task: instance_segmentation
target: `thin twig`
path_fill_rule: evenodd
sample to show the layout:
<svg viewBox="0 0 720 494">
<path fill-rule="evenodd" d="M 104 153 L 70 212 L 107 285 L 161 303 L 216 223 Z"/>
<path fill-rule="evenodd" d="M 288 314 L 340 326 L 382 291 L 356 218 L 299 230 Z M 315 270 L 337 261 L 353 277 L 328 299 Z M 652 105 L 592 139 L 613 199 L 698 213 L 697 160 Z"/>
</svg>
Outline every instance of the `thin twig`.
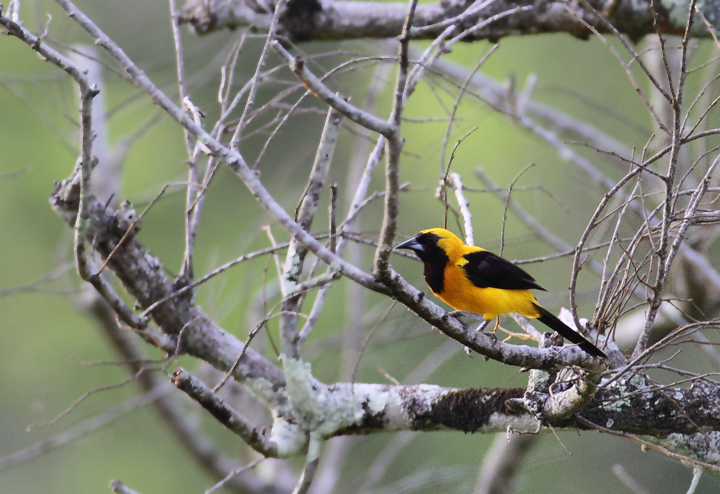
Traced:
<svg viewBox="0 0 720 494">
<path fill-rule="evenodd" d="M 120 480 L 111 480 L 109 487 L 114 493 L 119 494 L 140 494 L 140 493 L 124 485 L 124 483 Z"/>
<path fill-rule="evenodd" d="M 655 450 L 660 452 L 671 458 L 684 462 L 711 470 L 715 472 L 720 472 L 720 468 L 719 466 L 699 461 L 687 456 L 681 455 L 673 452 L 664 447 L 651 443 L 633 435 L 615 431 L 593 423 L 579 415 L 575 415 L 575 419 L 582 424 L 588 427 L 610 435 L 626 438 L 638 443 L 647 448 Z"/>
<path fill-rule="evenodd" d="M 363 354 L 374 334 L 378 328 L 385 320 L 397 303 L 397 301 L 393 300 L 389 307 L 381 317 L 377 321 L 373 328 L 369 331 L 367 336 L 358 353 L 357 360 L 356 360 L 352 369 L 350 381 L 353 385 L 355 382 L 356 373 L 360 363 Z"/>
<path fill-rule="evenodd" d="M 530 167 L 534 166 L 534 163 L 530 163 L 517 175 L 510 184 L 508 190 L 505 202 L 503 213 L 503 218 L 501 230 L 501 236 L 499 254 L 501 257 L 503 254 L 505 242 L 505 232 L 507 217 L 507 213 L 511 198 L 514 186 L 517 181 Z"/>
<path fill-rule="evenodd" d="M 68 0 L 57 0 L 59 5 L 109 53 L 126 71 L 133 79 L 138 87 L 150 96 L 153 101 L 164 109 L 172 118 L 185 127 L 231 168 L 239 176 L 261 205 L 290 233 L 327 264 L 333 264 L 341 274 L 349 277 L 367 287 L 383 293 L 387 292 L 386 288 L 375 281 L 374 277 L 358 268 L 347 263 L 318 242 L 293 220 L 261 183 L 256 173 L 250 169 L 244 159 L 239 153 L 224 146 L 186 115 L 166 96 L 148 78 L 116 44 Z"/>
<path fill-rule="evenodd" d="M 230 149 L 236 149 L 240 140 L 249 112 L 253 105 L 260 81 L 260 75 L 265 65 L 269 49 L 276 41 L 276 33 L 280 16 L 284 13 L 289 0 L 278 0 L 274 7 L 273 17 L 268 30 L 266 42 L 259 57 L 256 70 L 252 78 L 252 83 L 243 112 L 233 134 L 229 144 Z"/>
<path fill-rule="evenodd" d="M 163 195 L 167 188 L 175 184 L 166 184 L 157 195 L 153 198 L 140 215 L 132 221 L 121 238 L 102 263 L 100 267 L 95 274 L 95 276 L 100 275 L 116 252 L 130 236 L 136 234 L 136 226 L 141 222 L 143 217 L 155 203 Z"/>
<path fill-rule="evenodd" d="M 69 414 L 81 403 L 91 395 L 109 390 L 122 387 L 138 378 L 144 371 L 159 370 L 149 368 L 141 367 L 136 373 L 121 381 L 120 382 L 98 387 L 87 391 L 71 405 L 65 410 L 49 421 L 37 424 L 32 424 L 27 427 L 28 431 L 52 426 Z"/>
<path fill-rule="evenodd" d="M 468 245 L 474 245 L 474 233 L 472 223 L 472 216 L 469 210 L 469 201 L 463 196 L 463 185 L 461 176 L 454 172 L 449 174 L 450 183 L 451 183 L 454 190 L 460 212 L 463 218 L 463 222 L 465 235 L 465 243 Z"/>
<path fill-rule="evenodd" d="M 209 489 L 205 491 L 205 494 L 211 494 L 217 490 L 221 488 L 230 480 L 237 475 L 252 468 L 265 459 L 266 458 L 262 457 L 257 459 L 242 467 L 236 469 L 232 471 L 224 478 L 219 482 Z"/>
<path fill-rule="evenodd" d="M 409 62 L 408 57 L 408 49 L 410 41 L 410 33 L 418 0 L 408 0 L 408 11 L 399 40 L 398 70 L 393 107 L 387 123 L 393 130 L 389 133 L 383 134 L 387 140 L 386 173 L 385 171 L 386 187 L 385 202 L 383 210 L 383 218 L 373 263 L 375 275 L 387 285 L 390 281 L 390 271 L 389 258 L 393 251 L 393 243 L 397 228 L 397 219 L 399 212 L 400 162 L 401 151 L 404 144 L 400 134 L 401 119 L 404 108 L 404 98 L 408 75 Z"/>
<path fill-rule="evenodd" d="M 78 424 L 56 435 L 44 439 L 28 447 L 1 458 L 0 459 L 0 471 L 13 467 L 37 457 L 51 450 L 65 446 L 103 427 L 130 412 L 151 403 L 156 400 L 167 395 L 173 388 L 166 384 L 134 398 L 103 414 Z"/>
<path fill-rule="evenodd" d="M 338 183 L 331 184 L 330 191 L 331 195 L 329 209 L 329 218 L 330 240 L 330 248 L 331 252 L 336 253 L 337 241 L 336 215 L 337 213 L 337 195 Z"/>
<path fill-rule="evenodd" d="M 307 494 L 311 486 L 315 476 L 319 462 L 319 457 L 312 459 L 308 459 L 305 465 L 301 476 L 296 487 L 293 492 L 293 494 Z"/>
<path fill-rule="evenodd" d="M 446 132 L 443 141 L 440 154 L 440 175 L 441 177 L 446 175 L 445 169 L 445 154 L 450 134 L 454 120 L 462 98 L 466 91 L 469 83 L 471 79 L 493 52 L 497 49 L 499 45 L 495 43 L 487 52 L 476 64 L 472 70 L 467 75 L 463 83 L 457 96 L 446 127 Z"/>
</svg>

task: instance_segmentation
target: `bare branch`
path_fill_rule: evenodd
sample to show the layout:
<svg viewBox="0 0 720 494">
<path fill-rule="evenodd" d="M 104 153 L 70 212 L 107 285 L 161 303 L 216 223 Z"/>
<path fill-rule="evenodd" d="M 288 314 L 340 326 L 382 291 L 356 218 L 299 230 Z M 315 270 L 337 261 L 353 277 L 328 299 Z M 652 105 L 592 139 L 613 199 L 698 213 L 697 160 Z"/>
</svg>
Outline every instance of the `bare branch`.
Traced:
<svg viewBox="0 0 720 494">
<path fill-rule="evenodd" d="M 298 41 L 373 38 L 393 38 L 400 35 L 406 15 L 406 5 L 399 1 L 370 6 L 365 2 L 336 2 L 329 0 L 316 0 L 300 14 L 288 16 L 281 21 L 280 30 L 287 36 Z M 191 24 L 196 33 L 202 34 L 219 29 L 231 29 L 252 24 L 262 29 L 268 29 L 273 15 L 257 4 L 243 0 L 221 1 L 215 0 L 209 1 L 191 0 L 185 5 L 183 21 Z M 485 8 L 475 7 L 475 3 L 454 0 L 445 2 L 419 4 L 414 25 L 427 28 L 413 30 L 413 38 L 434 39 L 448 22 L 458 22 L 465 26 L 473 26 L 490 16 L 516 7 L 517 3 L 497 0 Z M 582 38 L 586 33 L 571 16 L 564 15 L 563 2 L 550 2 L 541 9 L 513 17 L 502 24 L 477 30 L 465 41 L 473 41 L 485 39 L 497 40 L 505 36 L 534 33 L 563 32 Z M 617 29 L 635 39 L 655 32 L 649 9 L 649 2 L 617 2 L 612 8 L 612 20 Z M 660 13 L 664 22 L 668 23 L 668 29 L 679 31 L 684 27 L 678 19 L 663 8 Z M 600 23 L 591 12 L 582 11 L 583 19 L 605 31 L 610 28 Z M 717 10 L 715 6 L 701 5 L 707 18 L 717 18 Z M 592 1 L 599 11 L 606 7 L 605 3 Z M 695 35 L 710 37 L 706 30 Z"/>
<path fill-rule="evenodd" d="M 174 119 L 186 128 L 232 169 L 244 182 L 260 203 L 278 222 L 304 245 L 326 263 L 336 265 L 338 272 L 373 290 L 384 292 L 384 288 L 376 282 L 372 276 L 347 263 L 318 242 L 300 227 L 264 188 L 255 172 L 250 169 L 243 158 L 237 151 L 228 149 L 183 113 L 168 97 L 164 95 L 115 43 L 110 40 L 90 19 L 81 12 L 68 0 L 57 0 L 60 5 L 83 29 L 96 38 L 98 44 L 107 50 L 129 74 L 139 88 L 148 94 L 153 101 L 161 107 Z"/>
<path fill-rule="evenodd" d="M 517 472 L 522 466 L 528 454 L 537 443 L 537 438 L 531 435 L 512 436 L 508 434 L 497 434 L 486 454 L 476 483 L 475 494 L 509 494 L 513 492 Z"/>
<path fill-rule="evenodd" d="M 464 196 L 462 191 L 463 187 L 462 179 L 460 175 L 456 173 L 450 173 L 449 178 L 454 190 L 458 204 L 463 220 L 465 235 L 465 243 L 468 245 L 474 245 L 474 233 L 472 225 L 472 216 L 468 208 L 469 202 Z"/>
<path fill-rule="evenodd" d="M 392 124 L 367 113 L 352 105 L 338 95 L 332 92 L 329 88 L 305 67 L 304 59 L 299 58 L 295 58 L 286 50 L 282 46 L 279 42 L 275 41 L 271 44 L 275 50 L 286 62 L 301 82 L 311 91 L 315 94 L 323 101 L 346 117 L 364 127 L 374 131 L 386 137 L 394 135 L 397 131 L 396 127 Z"/>
<path fill-rule="evenodd" d="M 393 107 L 387 123 L 395 130 L 391 133 L 382 135 L 387 139 L 386 165 L 385 180 L 386 178 L 385 202 L 383 213 L 383 219 L 374 260 L 374 273 L 386 286 L 391 279 L 389 269 L 389 259 L 393 249 L 393 243 L 397 228 L 397 219 L 399 212 L 400 162 L 401 153 L 404 142 L 400 135 L 400 127 L 404 105 L 404 97 L 407 84 L 409 63 L 408 54 L 410 39 L 410 31 L 414 21 L 417 0 L 409 0 L 407 14 L 399 40 L 399 60 Z"/>
<path fill-rule="evenodd" d="M 316 457 L 313 459 L 308 458 L 304 468 L 300 479 L 293 493 L 294 494 L 307 494 L 312 484 L 319 462 L 319 457 Z"/>
<path fill-rule="evenodd" d="M 662 301 L 661 295 L 666 284 L 671 267 L 679 251 L 685 235 L 692 222 L 692 218 L 695 214 L 706 191 L 715 168 L 720 164 L 720 156 L 718 156 L 709 168 L 692 196 L 679 229 L 668 252 L 661 246 L 657 254 L 660 265 L 658 269 L 657 282 L 653 289 L 654 294 L 646 320 L 644 329 L 633 353 L 633 357 L 637 357 L 645 350 L 655 317 Z M 667 219 L 668 227 L 671 220 Z M 666 202 L 671 201 L 668 196 Z"/>
<path fill-rule="evenodd" d="M 225 403 L 213 391 L 197 378 L 180 367 L 173 375 L 172 381 L 174 385 L 195 400 L 221 423 L 231 431 L 238 435 L 251 447 L 256 451 L 266 457 L 277 457 L 278 453 L 277 445 L 257 429 L 244 417 Z"/>
<path fill-rule="evenodd" d="M 205 494 L 211 494 L 217 490 L 221 488 L 227 483 L 232 480 L 238 475 L 252 468 L 266 458 L 259 458 L 244 466 L 238 468 L 229 473 L 226 477 L 216 484 L 211 488 L 205 491 Z"/>
<path fill-rule="evenodd" d="M 279 17 L 284 13 L 289 0 L 279 0 L 274 7 L 274 11 L 268 31 L 266 42 L 259 57 L 256 70 L 251 80 L 251 85 L 243 112 L 238 122 L 234 133 L 230 141 L 229 147 L 233 149 L 237 148 L 243 130 L 250 110 L 253 106 L 260 80 L 260 75 L 264 67 L 270 46 L 278 42 L 275 40 Z"/>
<path fill-rule="evenodd" d="M 302 198 L 300 207 L 296 215 L 296 221 L 306 232 L 310 229 L 317 209 L 321 191 L 326 181 L 341 126 L 342 116 L 338 111 L 329 108 L 325 124 L 318 147 L 314 164 L 309 176 L 308 183 Z M 281 292 L 285 298 L 282 308 L 286 314 L 282 316 L 280 321 L 281 333 L 281 350 L 286 358 L 299 359 L 299 339 L 297 319 L 292 313 L 299 310 L 301 302 L 300 293 L 290 295 L 296 289 L 303 269 L 305 257 L 307 250 L 294 239 L 290 244 L 281 278 Z M 330 251 L 335 254 L 336 248 Z"/>
</svg>

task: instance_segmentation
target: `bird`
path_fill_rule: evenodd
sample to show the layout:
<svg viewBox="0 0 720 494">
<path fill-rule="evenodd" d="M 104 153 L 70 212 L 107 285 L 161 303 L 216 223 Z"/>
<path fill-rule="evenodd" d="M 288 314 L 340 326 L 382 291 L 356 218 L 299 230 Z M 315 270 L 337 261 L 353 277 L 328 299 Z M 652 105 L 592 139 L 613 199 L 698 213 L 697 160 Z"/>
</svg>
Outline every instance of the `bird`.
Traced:
<svg viewBox="0 0 720 494">
<path fill-rule="evenodd" d="M 466 245 L 454 233 L 442 228 L 432 228 L 421 231 L 412 238 L 398 245 L 395 249 L 407 249 L 413 251 L 424 264 L 424 278 L 432 292 L 455 310 L 479 315 L 490 321 L 506 313 L 516 313 L 526 317 L 536 319 L 595 357 L 608 358 L 602 351 L 539 304 L 530 289 L 546 291 L 524 270 L 511 262 L 480 247 Z"/>
</svg>

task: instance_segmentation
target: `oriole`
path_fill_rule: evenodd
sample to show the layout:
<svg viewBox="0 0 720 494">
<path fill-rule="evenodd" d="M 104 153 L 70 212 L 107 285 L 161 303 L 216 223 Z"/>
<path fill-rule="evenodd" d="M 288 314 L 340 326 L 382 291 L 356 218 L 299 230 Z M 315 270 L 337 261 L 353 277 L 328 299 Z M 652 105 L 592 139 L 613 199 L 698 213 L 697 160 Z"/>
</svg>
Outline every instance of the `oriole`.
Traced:
<svg viewBox="0 0 720 494">
<path fill-rule="evenodd" d="M 456 235 L 445 229 L 433 228 L 420 232 L 413 238 L 397 246 L 398 249 L 408 249 L 414 251 L 424 264 L 424 277 L 433 293 L 456 310 L 477 314 L 489 320 L 504 314 L 514 312 L 529 318 L 535 318 L 593 356 L 607 358 L 603 352 L 540 305 L 529 289 L 544 290 L 531 276 L 518 266 L 482 248 L 465 245 Z"/>
</svg>

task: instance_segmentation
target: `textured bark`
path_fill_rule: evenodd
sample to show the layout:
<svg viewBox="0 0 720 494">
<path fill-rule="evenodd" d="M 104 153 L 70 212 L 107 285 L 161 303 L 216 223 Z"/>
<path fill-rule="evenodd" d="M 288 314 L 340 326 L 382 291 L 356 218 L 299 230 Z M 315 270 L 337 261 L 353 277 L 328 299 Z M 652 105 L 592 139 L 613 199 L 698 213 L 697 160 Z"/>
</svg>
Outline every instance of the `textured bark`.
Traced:
<svg viewBox="0 0 720 494">
<path fill-rule="evenodd" d="M 177 336 L 182 330 L 182 340 L 178 346 L 181 353 L 188 353 L 207 361 L 218 368 L 228 370 L 243 348 L 238 341 L 219 327 L 195 305 L 190 296 L 180 296 L 160 305 L 150 313 L 153 321 L 166 335 Z M 165 274 L 161 261 L 149 254 L 136 238 L 127 238 L 111 257 L 108 266 L 118 278 L 139 308 L 144 309 L 176 291 L 172 281 Z M 117 217 L 94 198 L 88 206 L 90 224 L 87 233 L 87 239 L 105 259 L 119 242 L 126 230 L 119 227 Z M 248 379 L 263 379 L 275 390 L 285 385 L 283 373 L 278 368 L 249 347 L 237 367 L 235 376 L 241 381 Z M 51 200 L 52 207 L 73 227 L 75 221 L 79 200 L 79 187 L 73 177 L 56 183 Z"/>
<path fill-rule="evenodd" d="M 388 3 L 324 0 L 293 0 L 280 20 L 279 33 L 295 41 L 356 39 L 363 38 L 392 38 L 400 35 L 407 11 L 406 2 Z M 588 23 L 605 32 L 595 15 L 577 5 L 558 1 L 499 0 L 476 14 L 470 15 L 459 24 L 458 31 L 467 29 L 492 16 L 520 6 L 534 6 L 531 10 L 520 12 L 499 20 L 467 37 L 464 41 L 497 40 L 505 36 L 547 33 L 567 33 L 580 38 L 586 38 L 591 34 L 564 6 L 571 8 Z M 263 3 L 252 0 L 188 0 L 183 8 L 180 21 L 191 25 L 196 33 L 202 34 L 217 30 L 230 29 L 251 25 L 263 30 L 269 25 L 272 13 L 265 10 Z M 655 33 L 649 1 L 620 0 L 613 2 L 591 0 L 591 5 L 599 12 L 603 12 L 617 29 L 635 41 L 646 35 Z M 473 4 L 473 0 L 450 0 L 441 2 L 417 5 L 413 28 L 433 25 L 461 14 Z M 679 34 L 684 30 L 688 6 L 684 3 L 654 2 L 664 33 Z M 417 39 L 435 39 L 447 26 L 411 31 L 411 37 Z M 707 2 L 700 7 L 706 17 L 713 25 L 720 16 L 717 3 Z M 695 35 L 709 37 L 709 32 L 700 24 Z"/>
</svg>

